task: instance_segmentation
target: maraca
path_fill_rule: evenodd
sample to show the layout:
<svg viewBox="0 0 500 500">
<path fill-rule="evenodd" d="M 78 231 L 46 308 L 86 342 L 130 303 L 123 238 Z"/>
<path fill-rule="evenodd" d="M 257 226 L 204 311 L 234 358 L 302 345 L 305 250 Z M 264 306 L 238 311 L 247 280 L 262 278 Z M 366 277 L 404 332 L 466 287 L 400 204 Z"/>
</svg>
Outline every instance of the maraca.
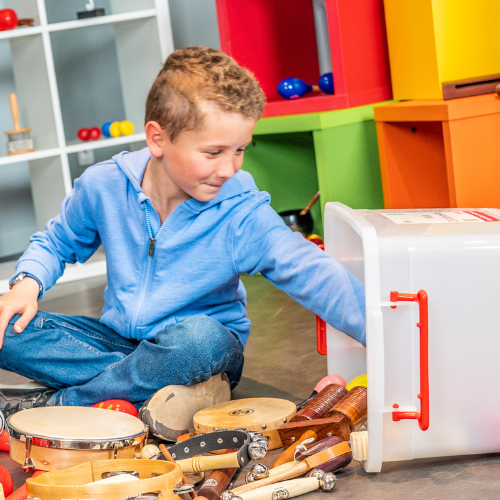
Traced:
<svg viewBox="0 0 500 500">
<path fill-rule="evenodd" d="M 279 82 L 277 89 L 279 94 L 283 97 L 289 99 L 297 99 L 314 90 L 321 90 L 328 94 L 334 94 L 333 73 L 325 73 L 318 79 L 318 85 L 311 86 L 299 78 L 287 78 Z"/>
</svg>

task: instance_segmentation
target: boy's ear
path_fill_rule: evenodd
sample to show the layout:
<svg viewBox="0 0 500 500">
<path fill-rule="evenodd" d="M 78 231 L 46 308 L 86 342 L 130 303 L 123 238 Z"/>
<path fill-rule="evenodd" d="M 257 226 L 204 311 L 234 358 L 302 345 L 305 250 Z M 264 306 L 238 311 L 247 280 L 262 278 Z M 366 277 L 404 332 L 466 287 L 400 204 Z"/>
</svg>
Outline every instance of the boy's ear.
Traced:
<svg viewBox="0 0 500 500">
<path fill-rule="evenodd" d="M 146 141 L 151 153 L 155 157 L 159 157 L 163 156 L 164 152 L 165 142 L 167 139 L 166 133 L 162 129 L 158 122 L 154 121 L 150 121 L 145 124 Z"/>
</svg>

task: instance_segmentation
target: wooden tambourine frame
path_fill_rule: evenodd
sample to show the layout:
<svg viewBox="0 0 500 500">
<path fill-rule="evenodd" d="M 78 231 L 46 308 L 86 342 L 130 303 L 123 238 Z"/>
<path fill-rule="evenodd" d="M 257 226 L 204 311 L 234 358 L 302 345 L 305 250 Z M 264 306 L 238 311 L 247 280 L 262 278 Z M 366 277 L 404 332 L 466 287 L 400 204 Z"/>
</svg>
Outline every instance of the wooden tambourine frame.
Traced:
<svg viewBox="0 0 500 500">
<path fill-rule="evenodd" d="M 84 463 L 70 469 L 46 473 L 26 481 L 28 495 L 41 500 L 55 500 L 86 499 L 91 498 L 95 500 L 118 500 L 152 492 L 156 493 L 161 492 L 159 498 L 181 500 L 180 496 L 173 493 L 173 487 L 182 482 L 182 472 L 178 464 L 163 461 L 149 460 L 118 460 L 97 461 Z M 91 484 L 102 479 L 102 474 L 110 471 L 138 471 L 141 480 L 121 483 Z"/>
<path fill-rule="evenodd" d="M 256 431 L 269 438 L 269 450 L 280 448 L 282 444 L 277 429 L 288 422 L 296 412 L 296 405 L 288 400 L 273 398 L 249 398 L 247 399 L 235 400 L 217 404 L 204 409 L 196 413 L 193 418 L 195 433 L 208 433 L 223 429 L 231 430 L 241 428 L 251 431 Z"/>
</svg>

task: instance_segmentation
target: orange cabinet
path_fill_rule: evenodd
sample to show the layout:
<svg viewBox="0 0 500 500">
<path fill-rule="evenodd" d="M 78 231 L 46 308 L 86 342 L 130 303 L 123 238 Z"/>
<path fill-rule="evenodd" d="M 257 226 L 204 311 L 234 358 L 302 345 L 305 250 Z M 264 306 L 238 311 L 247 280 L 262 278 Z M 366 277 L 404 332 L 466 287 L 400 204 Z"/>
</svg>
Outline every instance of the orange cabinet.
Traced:
<svg viewBox="0 0 500 500">
<path fill-rule="evenodd" d="M 500 97 L 495 94 L 483 95 L 451 100 L 427 100 L 400 102 L 374 108 L 380 159 L 384 206 L 391 209 L 408 208 L 478 207 L 500 207 Z"/>
</svg>

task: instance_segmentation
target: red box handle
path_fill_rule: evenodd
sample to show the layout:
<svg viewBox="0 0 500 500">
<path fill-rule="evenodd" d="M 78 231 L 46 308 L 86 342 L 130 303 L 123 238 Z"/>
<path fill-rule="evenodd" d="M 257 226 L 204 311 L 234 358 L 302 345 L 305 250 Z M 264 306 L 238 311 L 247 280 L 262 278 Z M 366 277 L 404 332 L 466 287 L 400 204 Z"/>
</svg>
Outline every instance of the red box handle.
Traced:
<svg viewBox="0 0 500 500">
<path fill-rule="evenodd" d="M 396 291 L 390 291 L 390 302 L 405 301 L 413 301 L 418 302 L 420 319 L 416 326 L 420 328 L 420 392 L 417 396 L 421 402 L 420 412 L 409 412 L 395 411 L 392 413 L 393 421 L 399 421 L 405 419 L 417 419 L 420 428 L 423 432 L 429 428 L 429 382 L 428 359 L 428 296 L 426 291 L 421 290 L 416 294 L 400 293 Z M 399 404 L 394 404 L 392 408 L 399 408 Z M 398 306 L 391 306 L 392 309 Z"/>
<path fill-rule="evenodd" d="M 322 355 L 326 355 L 327 353 L 326 327 L 326 322 L 316 315 L 316 322 L 317 344 L 317 349 L 318 353 Z"/>
</svg>

